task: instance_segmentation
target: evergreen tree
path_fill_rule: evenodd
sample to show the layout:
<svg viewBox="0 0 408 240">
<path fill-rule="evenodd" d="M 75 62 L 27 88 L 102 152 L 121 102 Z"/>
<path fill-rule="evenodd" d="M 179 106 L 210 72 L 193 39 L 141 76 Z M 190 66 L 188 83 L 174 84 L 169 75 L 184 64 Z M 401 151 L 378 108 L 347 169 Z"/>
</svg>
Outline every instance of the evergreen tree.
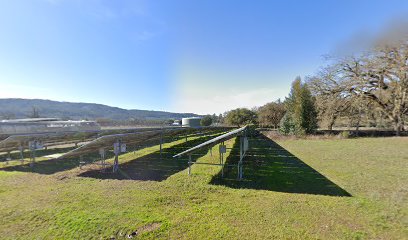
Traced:
<svg viewBox="0 0 408 240">
<path fill-rule="evenodd" d="M 283 117 L 280 122 L 279 127 L 279 132 L 282 134 L 287 135 L 291 135 L 295 133 L 294 124 L 290 114 L 287 111 Z"/>
<path fill-rule="evenodd" d="M 301 127 L 307 135 L 308 134 L 313 133 L 317 128 L 317 112 L 315 106 L 315 100 L 310 91 L 307 84 L 306 83 L 302 84 L 301 111 Z"/>
<path fill-rule="evenodd" d="M 288 97 L 285 100 L 285 105 L 287 112 L 285 116 L 282 120 L 280 131 L 284 134 L 293 134 L 298 135 L 309 134 L 313 132 L 317 129 L 317 112 L 315 108 L 315 104 L 314 99 L 306 83 L 302 83 L 300 76 L 293 81 L 291 90 Z"/>
</svg>

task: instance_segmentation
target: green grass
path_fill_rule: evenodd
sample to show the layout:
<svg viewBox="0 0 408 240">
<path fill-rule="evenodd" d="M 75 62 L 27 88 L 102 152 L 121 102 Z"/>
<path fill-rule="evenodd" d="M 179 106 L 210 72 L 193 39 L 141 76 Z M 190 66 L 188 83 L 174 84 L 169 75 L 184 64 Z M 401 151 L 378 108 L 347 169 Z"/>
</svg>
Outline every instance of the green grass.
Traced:
<svg viewBox="0 0 408 240">
<path fill-rule="evenodd" d="M 59 168 L 60 161 L 48 164 L 51 170 L 45 173 L 25 171 L 5 166 L 0 170 L 0 239 L 108 239 L 112 237 L 123 239 L 125 234 L 138 230 L 138 238 L 149 239 L 281 239 L 408 239 L 407 202 L 408 170 L 408 138 L 369 138 L 338 140 L 283 140 L 276 142 L 263 138 L 254 138 L 250 140 L 251 151 L 244 166 L 244 182 L 236 181 L 236 170 L 234 166 L 226 168 L 225 178 L 220 180 L 220 167 L 204 165 L 193 165 L 191 177 L 187 175 L 187 160 L 170 158 L 175 153 L 204 140 L 194 139 L 185 144 L 182 139 L 167 144 L 161 160 L 156 146 L 125 154 L 120 159 L 122 172 L 101 174 L 93 168 L 85 166 L 83 170 L 73 166 Z M 214 163 L 218 161 L 215 145 L 212 158 L 206 150 L 196 154 L 194 160 Z M 237 159 L 236 143 L 234 139 L 226 143 L 233 149 L 228 152 L 227 164 L 234 164 Z"/>
</svg>

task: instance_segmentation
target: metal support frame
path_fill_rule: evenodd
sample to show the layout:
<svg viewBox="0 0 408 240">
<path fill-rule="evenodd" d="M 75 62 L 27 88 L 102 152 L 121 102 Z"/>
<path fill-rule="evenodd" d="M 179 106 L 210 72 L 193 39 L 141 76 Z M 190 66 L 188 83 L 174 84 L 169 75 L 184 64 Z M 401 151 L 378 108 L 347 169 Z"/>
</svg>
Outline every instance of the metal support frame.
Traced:
<svg viewBox="0 0 408 240">
<path fill-rule="evenodd" d="M 225 166 L 237 166 L 237 180 L 242 180 L 243 178 L 243 160 L 246 155 L 248 148 L 247 130 L 246 127 L 238 135 L 240 143 L 239 144 L 239 151 L 240 153 L 238 163 L 233 165 L 225 165 L 224 162 L 224 155 L 226 150 L 229 149 L 233 149 L 231 148 L 226 148 L 225 143 L 224 141 L 220 141 L 219 156 L 219 164 L 194 162 L 192 160 L 192 149 L 196 149 L 202 147 L 199 145 L 191 149 L 176 155 L 173 157 L 178 157 L 182 155 L 183 154 L 188 154 L 188 175 L 191 175 L 191 168 L 193 164 L 199 164 L 208 165 L 221 166 L 221 176 L 224 177 L 224 170 Z M 209 149 L 211 157 L 212 157 L 212 148 L 210 145 Z M 200 145 L 212 143 L 211 142 L 211 141 L 204 143 Z"/>
<path fill-rule="evenodd" d="M 223 178 L 224 176 L 224 166 L 225 168 L 224 159 L 224 153 L 219 150 L 219 163 L 217 164 L 213 163 L 209 163 L 193 162 L 192 159 L 192 154 L 189 154 L 188 165 L 188 175 L 191 175 L 191 168 L 193 164 L 210 165 L 217 166 L 221 166 L 221 173 Z M 224 142 L 223 142 L 219 145 L 225 147 L 225 149 L 227 149 L 225 146 Z M 212 148 L 210 148 L 210 151 L 212 157 Z"/>
</svg>

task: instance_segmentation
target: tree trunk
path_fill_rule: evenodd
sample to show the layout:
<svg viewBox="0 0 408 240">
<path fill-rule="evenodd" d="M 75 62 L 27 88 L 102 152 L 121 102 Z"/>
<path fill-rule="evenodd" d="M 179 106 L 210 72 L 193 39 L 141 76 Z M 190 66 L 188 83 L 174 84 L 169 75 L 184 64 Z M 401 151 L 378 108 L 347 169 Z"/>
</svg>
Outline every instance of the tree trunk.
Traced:
<svg viewBox="0 0 408 240">
<path fill-rule="evenodd" d="M 361 119 L 361 108 L 359 108 L 358 112 L 356 128 L 356 136 L 359 136 L 359 130 Z"/>
<path fill-rule="evenodd" d="M 337 118 L 337 116 L 332 116 L 329 122 L 328 127 L 328 129 L 331 133 L 333 131 L 333 127 Z"/>
<path fill-rule="evenodd" d="M 332 123 L 329 123 L 328 129 L 331 133 L 332 132 L 334 123 L 330 122 Z"/>
<path fill-rule="evenodd" d="M 400 117 L 398 116 L 396 117 L 394 117 L 394 129 L 396 133 L 396 136 L 400 136 L 401 134 L 402 126 L 402 122 Z"/>
</svg>

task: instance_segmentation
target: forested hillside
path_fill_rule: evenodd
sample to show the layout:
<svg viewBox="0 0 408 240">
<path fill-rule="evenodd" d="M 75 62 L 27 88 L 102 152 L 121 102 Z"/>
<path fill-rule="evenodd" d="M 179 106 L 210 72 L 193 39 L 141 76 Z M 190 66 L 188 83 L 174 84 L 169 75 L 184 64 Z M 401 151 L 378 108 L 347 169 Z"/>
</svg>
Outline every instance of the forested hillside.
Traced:
<svg viewBox="0 0 408 240">
<path fill-rule="evenodd" d="M 65 119 L 93 119 L 106 119 L 119 120 L 140 119 L 159 120 L 180 118 L 184 117 L 197 116 L 196 114 L 190 113 L 175 113 L 160 111 L 138 110 L 134 109 L 130 110 L 100 104 L 90 103 L 82 103 L 62 102 L 38 99 L 22 99 L 11 98 L 7 99 L 0 99 L 0 119 L 19 118 L 24 118 L 33 117 L 33 113 L 38 114 L 38 117 L 55 117 Z"/>
</svg>

